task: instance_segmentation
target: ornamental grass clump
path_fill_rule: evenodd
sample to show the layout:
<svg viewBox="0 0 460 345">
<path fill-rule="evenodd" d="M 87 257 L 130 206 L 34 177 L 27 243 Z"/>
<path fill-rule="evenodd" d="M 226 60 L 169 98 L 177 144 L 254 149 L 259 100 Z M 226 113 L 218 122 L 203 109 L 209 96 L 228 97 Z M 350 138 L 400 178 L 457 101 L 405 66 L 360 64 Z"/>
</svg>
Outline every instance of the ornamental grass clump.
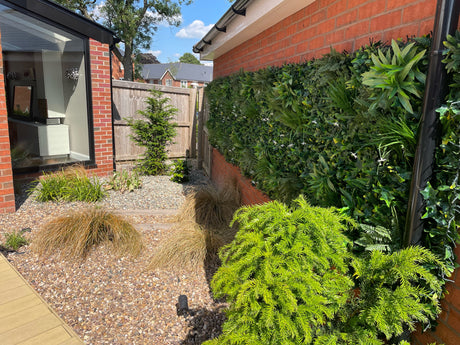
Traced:
<svg viewBox="0 0 460 345">
<path fill-rule="evenodd" d="M 74 165 L 57 172 L 44 174 L 44 176 L 36 181 L 39 183 L 29 191 L 35 194 L 35 198 L 39 201 L 43 202 L 50 201 L 65 201 L 69 202 L 74 201 L 95 202 L 101 200 L 105 195 L 103 184 L 95 177 L 90 178 L 87 174 L 86 169 L 81 165 Z"/>
<path fill-rule="evenodd" d="M 151 269 L 169 269 L 184 268 L 195 269 L 203 265 L 206 259 L 211 259 L 225 243 L 222 237 L 210 230 L 202 227 L 198 224 L 192 221 L 183 221 L 177 225 L 165 240 L 158 247 L 151 259 L 148 268 Z"/>
<path fill-rule="evenodd" d="M 350 227 L 354 227 L 354 222 L 335 208 L 311 207 L 302 196 L 293 201 L 292 208 L 276 201 L 253 207 L 244 207 L 236 212 L 234 219 L 239 225 L 239 230 L 233 242 L 222 248 L 219 254 L 222 264 L 210 283 L 216 298 L 225 298 L 229 305 L 222 335 L 205 343 L 206 345 L 249 344 L 332 344 L 376 344 L 399 343 L 395 340 L 405 329 L 413 330 L 417 322 L 427 323 L 439 313 L 439 300 L 442 290 L 442 284 L 425 266 L 436 265 L 445 270 L 444 266 L 429 250 L 419 247 L 412 247 L 388 254 L 376 250 L 358 257 L 354 254 L 352 241 L 345 235 Z"/>
<path fill-rule="evenodd" d="M 197 191 L 192 193 L 187 196 L 184 204 L 175 220 L 177 223 L 170 234 L 159 246 L 151 258 L 149 269 L 163 268 L 167 269 L 185 267 L 196 269 L 208 259 L 216 259 L 218 249 L 224 245 L 231 242 L 235 235 L 237 228 L 229 225 L 234 213 L 240 205 L 240 194 L 236 183 L 227 183 L 220 190 L 210 185 L 205 186 Z"/>
<path fill-rule="evenodd" d="M 88 209 L 73 211 L 66 215 L 54 219 L 44 225 L 37 234 L 32 243 L 32 250 L 41 256 L 50 255 L 58 253 L 64 257 L 69 259 L 76 258 L 84 259 L 89 253 L 91 249 L 103 244 L 110 246 L 110 252 L 117 256 L 130 256 L 135 257 L 139 255 L 143 246 L 141 234 L 128 222 L 121 217 L 109 211 L 99 207 L 92 207 Z"/>
<path fill-rule="evenodd" d="M 177 222 L 192 220 L 206 228 L 215 229 L 222 229 L 228 228 L 235 212 L 240 205 L 241 197 L 236 181 L 227 181 L 221 188 L 217 188 L 211 185 L 207 185 L 192 193 L 186 196 L 186 200 L 177 217 Z"/>
</svg>

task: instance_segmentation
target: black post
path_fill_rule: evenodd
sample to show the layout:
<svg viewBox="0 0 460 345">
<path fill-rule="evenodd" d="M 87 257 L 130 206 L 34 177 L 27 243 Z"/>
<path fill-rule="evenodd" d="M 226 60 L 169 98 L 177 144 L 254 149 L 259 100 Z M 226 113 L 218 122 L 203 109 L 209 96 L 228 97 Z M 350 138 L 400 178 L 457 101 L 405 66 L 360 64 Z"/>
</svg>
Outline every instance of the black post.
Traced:
<svg viewBox="0 0 460 345">
<path fill-rule="evenodd" d="M 437 144 L 438 132 L 438 117 L 436 111 L 441 105 L 445 98 L 447 87 L 446 83 L 447 75 L 442 61 L 444 48 L 443 41 L 446 40 L 447 34 L 454 34 L 457 28 L 460 9 L 460 1 L 456 0 L 438 0 L 430 56 L 429 68 L 426 83 L 423 111 L 419 133 L 418 143 L 414 161 L 413 174 L 411 184 L 404 237 L 404 246 L 417 245 L 421 243 L 423 232 L 423 223 L 421 218 L 424 213 L 425 204 L 420 191 L 426 187 L 427 183 L 431 179 L 433 170 L 435 149 Z"/>
</svg>

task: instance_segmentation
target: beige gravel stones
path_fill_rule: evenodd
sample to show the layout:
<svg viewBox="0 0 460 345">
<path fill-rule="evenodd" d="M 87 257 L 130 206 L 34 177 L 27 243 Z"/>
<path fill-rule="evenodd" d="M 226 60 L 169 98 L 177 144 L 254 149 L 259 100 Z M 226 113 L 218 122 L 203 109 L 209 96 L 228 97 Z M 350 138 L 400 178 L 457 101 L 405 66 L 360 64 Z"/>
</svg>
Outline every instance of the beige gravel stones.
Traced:
<svg viewBox="0 0 460 345">
<path fill-rule="evenodd" d="M 167 234 L 171 224 L 171 218 L 181 205 L 187 190 L 207 182 L 203 176 L 195 171 L 195 178 L 186 186 L 171 182 L 167 176 L 144 178 L 144 187 L 132 193 L 124 194 L 111 191 L 101 205 L 118 211 L 134 224 L 143 235 L 146 248 L 138 259 L 116 258 L 104 247 L 92 251 L 85 261 L 64 261 L 57 255 L 40 259 L 25 246 L 18 253 L 8 254 L 8 259 L 38 292 L 87 344 L 200 344 L 205 340 L 218 335 L 224 317 L 222 311 L 224 304 L 213 300 L 208 283 L 217 263 L 208 263 L 195 271 L 146 271 L 150 255 Z M 83 207 L 82 203 L 37 203 L 30 197 L 25 199 L 16 214 L 0 215 L 0 237 L 3 241 L 3 233 L 28 227 L 33 230 L 26 235 L 32 240 L 40 225 L 52 217 L 63 215 L 67 210 Z M 183 316 L 177 316 L 176 304 L 180 295 L 187 295 L 190 312 Z"/>
</svg>

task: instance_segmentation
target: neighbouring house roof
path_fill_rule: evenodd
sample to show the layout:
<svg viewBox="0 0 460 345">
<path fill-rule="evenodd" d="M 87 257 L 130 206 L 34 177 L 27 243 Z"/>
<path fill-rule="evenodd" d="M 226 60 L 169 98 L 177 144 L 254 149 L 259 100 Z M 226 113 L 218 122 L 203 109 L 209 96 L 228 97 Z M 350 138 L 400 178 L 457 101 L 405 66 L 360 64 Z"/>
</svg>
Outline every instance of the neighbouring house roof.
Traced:
<svg viewBox="0 0 460 345">
<path fill-rule="evenodd" d="M 213 67 L 209 66 L 193 64 L 179 63 L 171 63 L 167 64 L 144 64 L 141 74 L 143 79 L 147 80 L 152 79 L 159 80 L 163 78 L 165 74 L 169 71 L 175 80 L 182 80 L 202 82 L 206 83 L 212 81 L 213 73 Z"/>
<path fill-rule="evenodd" d="M 293 1 L 291 0 L 236 0 L 230 8 L 204 37 L 193 47 L 193 51 L 200 54 L 200 60 L 213 60 L 262 32 L 282 20 L 304 8 L 316 0 Z"/>
<path fill-rule="evenodd" d="M 94 39 L 102 43 L 112 46 L 120 41 L 115 35 L 115 33 L 102 25 L 95 22 L 64 7 L 51 1 L 45 0 L 0 0 L 0 4 L 4 4 L 15 9 L 21 10 L 25 10 L 29 13 L 35 14 L 59 25 L 86 36 Z"/>
</svg>

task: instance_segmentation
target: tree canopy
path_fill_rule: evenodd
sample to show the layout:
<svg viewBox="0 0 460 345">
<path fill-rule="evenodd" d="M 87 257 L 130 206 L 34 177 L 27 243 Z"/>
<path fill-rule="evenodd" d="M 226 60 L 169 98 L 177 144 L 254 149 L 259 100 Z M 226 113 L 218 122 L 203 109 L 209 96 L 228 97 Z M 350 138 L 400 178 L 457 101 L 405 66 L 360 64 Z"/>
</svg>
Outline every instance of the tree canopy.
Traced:
<svg viewBox="0 0 460 345">
<path fill-rule="evenodd" d="M 114 53 L 124 66 L 124 80 L 133 80 L 134 74 L 133 61 L 133 55 L 143 49 L 149 49 L 152 39 L 152 37 L 157 30 L 160 23 L 165 22 L 173 26 L 179 26 L 181 22 L 181 6 L 190 4 L 194 0 L 106 0 L 98 6 L 95 0 L 54 0 L 57 2 L 78 13 L 90 19 L 100 21 L 109 28 L 113 30 L 118 38 L 120 38 L 124 45 L 124 49 L 115 48 Z"/>
<path fill-rule="evenodd" d="M 200 61 L 192 54 L 187 52 L 188 53 L 184 53 L 179 59 L 179 62 L 191 64 L 194 64 L 201 65 Z"/>
</svg>

